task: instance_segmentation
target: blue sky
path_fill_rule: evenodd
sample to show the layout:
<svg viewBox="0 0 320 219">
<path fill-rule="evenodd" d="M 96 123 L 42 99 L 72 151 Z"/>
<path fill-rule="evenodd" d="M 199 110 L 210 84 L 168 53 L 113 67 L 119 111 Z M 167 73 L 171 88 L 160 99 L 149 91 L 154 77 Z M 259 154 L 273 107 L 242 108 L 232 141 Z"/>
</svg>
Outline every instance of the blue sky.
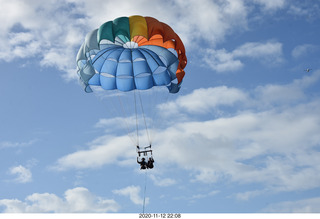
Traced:
<svg viewBox="0 0 320 219">
<path fill-rule="evenodd" d="M 320 151 L 320 85 L 319 54 L 320 1 L 259 0 L 199 1 L 192 0 L 162 1 L 115 1 L 50 0 L 45 3 L 39 0 L 21 1 L 15 0 L 7 1 L 1 0 L 0 51 L 1 74 L 0 99 L 0 212 L 93 212 L 132 213 L 141 212 L 146 182 L 146 212 L 214 213 L 221 212 L 320 212 Z M 154 17 L 170 25 L 179 35 L 185 44 L 188 60 L 185 77 L 180 92 L 155 106 L 158 120 L 152 131 L 154 135 L 153 143 L 155 168 L 147 173 L 140 171 L 136 161 L 135 147 L 128 136 L 124 126 L 124 118 L 110 109 L 111 96 L 99 92 L 92 94 L 85 93 L 77 81 L 75 57 L 86 33 L 98 27 L 103 23 L 121 16 L 137 15 Z M 134 126 L 131 113 L 126 120 L 129 127 Z"/>
</svg>

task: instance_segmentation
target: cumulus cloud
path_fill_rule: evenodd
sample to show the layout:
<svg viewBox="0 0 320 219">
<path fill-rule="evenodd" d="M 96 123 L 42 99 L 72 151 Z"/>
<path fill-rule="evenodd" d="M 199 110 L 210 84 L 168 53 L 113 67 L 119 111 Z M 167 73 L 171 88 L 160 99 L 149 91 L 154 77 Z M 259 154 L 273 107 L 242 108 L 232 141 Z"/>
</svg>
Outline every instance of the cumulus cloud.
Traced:
<svg viewBox="0 0 320 219">
<path fill-rule="evenodd" d="M 154 184 L 158 186 L 163 187 L 171 186 L 177 183 L 178 182 L 174 179 L 170 178 L 162 178 L 154 174 L 152 174 L 149 176 L 154 183 Z"/>
<path fill-rule="evenodd" d="M 187 0 L 180 0 L 168 3 L 169 2 L 156 1 L 149 5 L 147 0 L 137 0 L 134 5 L 129 1 L 121 1 L 115 6 L 112 1 L 106 1 L 102 4 L 100 0 L 94 0 L 89 2 L 85 1 L 80 2 L 83 9 L 82 13 L 85 13 L 90 19 L 90 24 L 99 25 L 108 20 L 125 15 L 140 14 L 144 16 L 151 16 L 169 24 L 181 37 L 188 47 L 191 46 L 194 42 L 200 42 L 204 41 L 213 44 L 224 39 L 225 35 L 230 33 L 233 28 L 240 29 L 245 29 L 247 25 L 247 9 L 243 1 L 233 1 L 215 2 L 208 0 L 199 1 Z M 198 13 L 204 11 L 210 11 L 210 13 Z M 113 10 L 114 6 L 121 10 Z M 95 6 L 99 4 L 99 8 Z M 182 16 L 184 20 L 180 20 Z M 210 25 L 207 24 L 210 20 Z"/>
<path fill-rule="evenodd" d="M 21 0 L 0 1 L 3 11 L 0 18 L 7 21 L 0 28 L 0 60 L 11 61 L 17 58 L 25 58 L 36 57 L 42 67 L 52 66 L 64 73 L 64 78 L 68 80 L 76 78 L 74 59 L 86 33 L 91 30 L 98 27 L 103 23 L 121 16 L 128 16 L 138 14 L 155 17 L 164 22 L 168 23 L 179 34 L 186 46 L 188 51 L 193 51 L 213 69 L 219 72 L 234 71 L 243 67 L 245 58 L 258 59 L 268 64 L 282 61 L 282 43 L 274 42 L 261 43 L 249 42 L 230 52 L 223 49 L 214 49 L 217 43 L 223 42 L 226 36 L 236 31 L 244 31 L 248 29 L 248 19 L 251 11 L 247 2 L 240 0 L 216 1 L 205 0 L 201 1 L 185 0 L 170 2 L 157 1 L 150 4 L 145 0 L 137 0 L 134 5 L 130 0 L 118 2 L 116 6 L 110 1 L 94 0 L 90 1 L 58 0 L 60 1 L 49 0 L 44 5 L 42 1 L 34 0 L 29 4 Z M 268 11 L 278 10 L 284 7 L 285 1 L 276 1 L 254 0 L 250 4 L 261 6 Z M 206 52 L 198 51 L 199 45 L 204 43 L 210 48 Z M 198 13 L 204 11 L 210 11 L 210 13 Z M 158 8 L 166 8 L 161 10 Z"/>
<path fill-rule="evenodd" d="M 90 143 L 90 148 L 85 150 L 81 150 L 71 154 L 65 156 L 59 159 L 56 163 L 52 168 L 56 170 L 78 169 L 89 168 L 93 168 L 100 167 L 105 164 L 126 163 L 126 160 L 131 159 L 134 152 L 132 149 L 132 144 L 127 136 L 122 136 L 118 137 L 110 135 L 106 135 L 99 138 Z M 123 158 L 122 162 L 116 162 L 119 157 Z"/>
<path fill-rule="evenodd" d="M 233 55 L 233 54 L 228 52 L 224 49 L 218 49 L 220 50 L 212 49 L 206 49 L 206 54 L 204 58 L 204 62 L 212 69 L 218 72 L 235 71 L 241 69 L 244 65 L 240 60 L 236 60 Z"/>
<path fill-rule="evenodd" d="M 206 89 L 202 88 L 194 90 L 193 92 L 184 96 L 179 96 L 176 100 L 172 102 L 166 103 L 158 107 L 164 112 L 169 112 L 172 116 L 172 114 L 175 109 L 180 111 L 192 113 L 203 114 L 211 112 L 215 108 L 222 106 L 232 106 L 237 103 L 245 101 L 247 97 L 247 94 L 239 89 L 235 88 L 229 88 L 225 86 L 221 86 L 217 87 L 209 88 Z"/>
<path fill-rule="evenodd" d="M 124 164 L 131 160 L 134 153 L 132 145 L 136 144 L 136 139 L 129 138 L 132 136 L 129 132 L 129 137 L 125 135 L 123 136 L 115 136 L 110 134 L 102 136 L 89 143 L 89 148 L 75 152 L 59 158 L 53 168 L 57 170 L 92 168 L 99 167 L 108 164 Z M 168 112 L 168 109 L 182 109 L 183 112 L 204 114 L 209 112 L 216 107 L 223 106 L 231 106 L 238 102 L 244 101 L 246 98 L 246 93 L 234 88 L 229 88 L 222 86 L 222 87 L 203 89 L 199 89 L 188 95 L 180 97 L 174 102 L 170 102 L 165 105 L 159 106 L 160 111 L 164 113 Z M 115 124 L 123 124 L 129 122 L 117 117 L 112 119 L 101 119 L 97 122 L 96 127 L 102 127 L 108 130 L 113 128 Z M 139 137 L 141 139 L 147 139 L 146 133 L 142 133 Z M 150 133 L 154 133 L 159 131 L 150 129 Z M 115 162 L 120 156 L 121 158 L 121 162 Z M 174 112 L 169 110 L 171 117 Z M 132 126 L 135 126 L 135 122 L 132 122 Z"/>
<path fill-rule="evenodd" d="M 143 205 L 143 201 L 144 201 L 142 197 L 139 196 L 141 188 L 137 186 L 129 186 L 122 189 L 117 190 L 113 190 L 113 193 L 118 195 L 127 196 L 128 196 L 133 203 L 137 205 Z M 149 199 L 147 196 L 145 199 L 145 204 L 147 204 L 149 203 Z"/>
<path fill-rule="evenodd" d="M 233 50 L 234 51 L 229 52 L 224 49 L 207 49 L 205 52 L 206 54 L 204 58 L 205 63 L 211 68 L 216 71 L 219 72 L 235 71 L 240 69 L 244 66 L 243 59 L 247 58 L 255 60 L 264 64 L 272 65 L 283 62 L 282 47 L 282 43 L 270 41 L 265 43 L 253 42 L 249 42 L 242 45 Z"/>
<path fill-rule="evenodd" d="M 275 60 L 277 61 L 282 54 L 282 44 L 278 42 L 269 42 L 263 43 L 253 42 L 249 42 L 240 46 L 232 52 L 235 57 L 247 57 L 259 59 L 265 57 L 268 59 L 272 58 L 273 60 L 272 56 L 276 56 Z"/>
<path fill-rule="evenodd" d="M 2 12 L 0 18 L 7 21 L 0 28 L 0 60 L 11 61 L 17 58 L 25 58 L 36 57 L 42 67 L 51 66 L 55 67 L 64 73 L 66 79 L 76 78 L 74 61 L 76 53 L 82 42 L 86 33 L 91 30 L 98 27 L 103 23 L 121 16 L 128 16 L 138 14 L 145 16 L 153 16 L 164 22 L 168 23 L 180 36 L 188 48 L 198 48 L 198 44 L 203 42 L 213 45 L 224 40 L 225 36 L 234 30 L 242 30 L 246 29 L 247 23 L 247 8 L 243 1 L 235 1 L 213 2 L 209 0 L 200 1 L 187 0 L 170 2 L 157 1 L 150 4 L 145 0 L 137 0 L 133 5 L 131 1 L 121 1 L 115 6 L 114 2 L 97 0 L 88 1 L 58 0 L 60 1 L 48 0 L 44 5 L 42 1 L 34 0 L 30 4 L 20 0 L 15 0 L 9 1 L 1 0 Z M 199 13 L 199 11 L 210 11 L 210 13 Z M 113 10 L 116 6 L 119 10 Z M 163 11 L 158 9 L 163 7 Z"/>
<path fill-rule="evenodd" d="M 47 1 L 45 5 L 42 1 L 35 0 L 30 3 L 18 0 L 14 0 L 9 2 L 1 0 L 2 9 L 4 13 L 1 13 L 0 18 L 7 21 L 0 27 L 0 44 L 1 48 L 0 53 L 0 59 L 7 61 L 11 61 L 17 58 L 25 58 L 38 57 L 41 66 L 53 66 L 65 72 L 71 71 L 71 69 L 75 69 L 74 64 L 74 58 L 76 54 L 75 47 L 79 45 L 84 35 L 83 24 L 83 19 L 80 17 L 76 20 L 77 12 L 73 8 L 72 4 L 63 0 L 57 1 Z"/>
<path fill-rule="evenodd" d="M 304 93 L 305 89 L 319 82 L 319 71 L 311 75 L 295 80 L 291 84 L 279 85 L 267 85 L 263 87 L 259 87 L 250 95 L 243 99 L 246 110 L 242 112 L 240 107 L 238 112 L 231 116 L 218 118 L 213 120 L 199 121 L 184 121 L 175 126 L 162 131 L 160 135 L 168 137 L 159 139 L 161 146 L 157 152 L 165 157 L 166 151 L 170 151 L 170 156 L 166 157 L 172 162 L 176 162 L 180 167 L 195 171 L 194 180 L 209 183 L 213 183 L 225 178 L 237 182 L 255 182 L 264 184 L 269 191 L 290 191 L 317 188 L 319 178 L 316 174 L 320 167 L 319 163 L 315 160 L 319 153 L 316 149 L 319 145 L 320 139 L 317 133 L 320 131 L 318 111 L 320 107 L 320 99 L 307 99 Z M 240 199 L 244 200 L 266 192 L 262 191 L 250 191 L 236 195 Z M 297 99 L 307 101 L 304 103 L 297 103 Z M 293 98 L 289 98 L 293 94 L 300 94 Z M 262 93 L 257 95 L 257 89 Z M 273 107 L 269 107 L 270 103 Z"/>
<path fill-rule="evenodd" d="M 4 213 L 47 213 L 51 212 L 60 213 L 80 213 L 84 212 L 88 213 L 92 212 L 92 213 L 115 212 L 119 210 L 119 206 L 115 200 L 109 199 L 104 199 L 93 194 L 86 188 L 82 187 L 78 187 L 76 188 L 67 190 L 64 194 L 63 199 L 54 194 L 50 193 L 35 193 L 31 195 L 26 197 L 24 201 L 16 199 L 4 199 L 0 200 L 0 206 L 4 206 Z"/>
<path fill-rule="evenodd" d="M 9 174 L 14 175 L 17 177 L 12 181 L 19 183 L 27 183 L 32 181 L 32 174 L 31 170 L 21 165 L 17 166 L 15 166 L 10 168 L 9 170 Z"/>
<path fill-rule="evenodd" d="M 269 84 L 261 86 L 258 86 L 255 90 L 254 94 L 259 101 L 260 105 L 265 105 L 274 106 L 274 104 L 279 104 L 283 105 L 297 102 L 307 98 L 304 91 L 307 88 L 318 82 L 320 78 L 320 71 L 316 71 L 313 74 L 304 76 L 300 79 L 296 79 L 291 83 L 281 85 L 277 84 Z"/>
<path fill-rule="evenodd" d="M 314 159 L 319 153 L 311 148 L 316 146 L 320 139 L 317 134 L 320 128 L 318 124 L 319 118 L 316 112 L 319 108 L 319 103 L 311 104 L 316 109 L 308 111 L 309 105 L 297 107 L 282 113 L 270 111 L 266 111 L 257 113 L 244 113 L 227 118 L 221 118 L 214 120 L 208 120 L 204 122 L 184 122 L 174 127 L 168 129 L 159 134 L 159 135 L 168 137 L 161 139 L 159 149 L 156 154 L 161 157 L 166 157 L 167 151 L 170 151 L 170 155 L 166 159 L 177 164 L 182 168 L 192 170 L 198 172 L 195 176 L 195 180 L 203 182 L 216 182 L 226 177 L 233 181 L 240 182 L 254 182 L 266 184 L 274 187 L 278 190 L 288 190 L 314 188 L 318 186 L 316 182 L 320 179 L 316 173 L 319 169 L 319 164 Z M 307 176 L 305 179 L 301 176 Z M 175 136 L 179 136 L 178 140 Z"/>
<path fill-rule="evenodd" d="M 156 167 L 163 171 L 167 168 L 172 166 L 190 171 L 190 180 L 206 183 L 215 183 L 221 180 L 243 183 L 258 183 L 264 186 L 261 191 L 245 191 L 236 195 L 238 199 L 245 200 L 270 191 L 277 192 L 313 189 L 318 187 L 320 166 L 318 159 L 319 153 L 317 149 L 319 145 L 320 119 L 319 115 L 320 105 L 320 98 L 308 98 L 305 94 L 307 89 L 319 83 L 320 75 L 319 70 L 311 74 L 295 80 L 287 84 L 271 84 L 258 87 L 250 91 L 244 92 L 235 88 L 221 87 L 196 90 L 169 103 L 167 108 L 172 110 L 172 105 L 180 109 L 179 116 L 174 117 L 174 121 L 167 121 L 171 124 L 165 128 L 157 130 L 157 159 L 166 159 L 165 163 L 161 163 Z M 135 154 L 131 147 L 120 149 L 120 146 L 129 145 L 122 142 L 128 136 L 112 137 L 107 135 L 96 140 L 88 149 L 75 152 L 65 156 L 58 160 L 58 165 L 61 169 L 84 168 L 92 168 L 113 163 L 121 164 L 123 160 L 131 160 L 134 164 Z M 230 107 L 228 116 L 208 117 L 217 108 L 226 105 Z M 160 181 L 158 186 L 167 186 L 176 183 L 168 178 Z M 190 119 L 190 112 L 203 114 L 207 116 L 200 120 L 194 118 Z M 120 194 L 131 194 L 132 188 L 128 188 Z M 233 104 L 238 104 L 236 110 L 232 110 Z M 162 179 L 155 175 L 153 179 Z M 296 97 L 290 97 L 292 93 Z M 168 110 L 160 110 L 165 113 Z"/>
</svg>

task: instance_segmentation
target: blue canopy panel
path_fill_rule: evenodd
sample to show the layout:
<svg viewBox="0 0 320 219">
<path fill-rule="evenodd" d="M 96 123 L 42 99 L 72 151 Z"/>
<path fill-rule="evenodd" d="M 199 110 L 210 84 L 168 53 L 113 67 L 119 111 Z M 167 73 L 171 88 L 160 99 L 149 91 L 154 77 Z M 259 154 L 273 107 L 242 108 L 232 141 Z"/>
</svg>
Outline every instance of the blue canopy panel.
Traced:
<svg viewBox="0 0 320 219">
<path fill-rule="evenodd" d="M 170 92 L 177 92 L 173 82 L 172 81 L 176 79 L 175 73 L 179 62 L 178 58 L 171 52 L 164 48 L 156 46 L 144 46 L 136 48 L 125 48 L 121 46 L 112 46 L 99 51 L 91 61 L 95 74 L 89 79 L 88 84 L 91 85 L 100 86 L 106 90 L 112 90 L 117 89 L 121 91 L 130 91 L 135 89 L 144 90 L 152 88 L 154 86 L 167 86 Z"/>
</svg>

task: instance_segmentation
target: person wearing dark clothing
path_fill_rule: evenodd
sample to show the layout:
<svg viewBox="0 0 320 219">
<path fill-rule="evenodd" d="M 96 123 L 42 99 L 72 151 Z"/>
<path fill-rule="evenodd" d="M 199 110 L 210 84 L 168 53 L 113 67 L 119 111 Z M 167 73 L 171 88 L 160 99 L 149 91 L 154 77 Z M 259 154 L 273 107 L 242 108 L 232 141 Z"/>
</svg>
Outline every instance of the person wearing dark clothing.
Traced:
<svg viewBox="0 0 320 219">
<path fill-rule="evenodd" d="M 154 167 L 153 162 L 154 164 L 154 159 L 151 157 L 150 157 L 147 163 L 147 167 L 148 169 L 152 169 Z"/>
<path fill-rule="evenodd" d="M 137 158 L 137 163 L 141 164 L 140 165 L 140 169 L 146 169 L 147 167 L 147 161 L 146 163 L 145 158 L 142 158 L 140 162 L 138 159 L 138 156 Z"/>
</svg>

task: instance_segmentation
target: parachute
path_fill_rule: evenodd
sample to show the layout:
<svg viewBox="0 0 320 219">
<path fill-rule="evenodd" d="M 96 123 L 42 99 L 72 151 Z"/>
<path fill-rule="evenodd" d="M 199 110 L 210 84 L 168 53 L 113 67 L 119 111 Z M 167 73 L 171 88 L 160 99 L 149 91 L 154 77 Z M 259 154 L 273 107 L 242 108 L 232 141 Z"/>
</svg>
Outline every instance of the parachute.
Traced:
<svg viewBox="0 0 320 219">
<path fill-rule="evenodd" d="M 175 93 L 179 92 L 185 74 L 184 69 L 187 63 L 187 59 L 184 46 L 179 36 L 166 24 L 161 22 L 154 18 L 136 15 L 128 17 L 120 17 L 112 21 L 108 21 L 96 29 L 87 34 L 83 43 L 78 52 L 76 59 L 78 79 L 87 93 L 93 92 L 93 87 L 99 87 L 107 91 L 113 91 L 123 93 L 134 93 L 135 112 L 137 115 L 137 107 L 136 100 L 142 99 L 136 97 L 136 91 L 149 91 L 159 87 L 165 87 L 168 93 Z M 142 113 L 144 114 L 143 104 L 141 102 Z"/>
</svg>

